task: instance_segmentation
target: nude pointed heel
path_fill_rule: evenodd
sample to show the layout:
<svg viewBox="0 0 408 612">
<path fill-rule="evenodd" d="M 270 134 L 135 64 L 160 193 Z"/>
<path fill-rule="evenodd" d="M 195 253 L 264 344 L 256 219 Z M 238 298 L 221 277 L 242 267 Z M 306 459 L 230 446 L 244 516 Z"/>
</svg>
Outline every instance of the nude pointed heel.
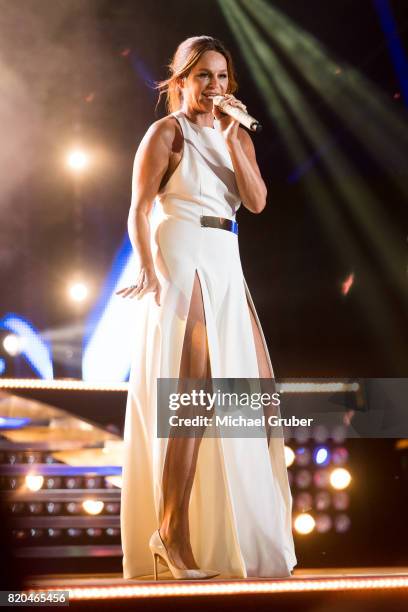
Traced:
<svg viewBox="0 0 408 612">
<path fill-rule="evenodd" d="M 161 538 L 158 529 L 152 535 L 149 542 L 149 547 L 153 555 L 154 569 L 154 579 L 158 580 L 157 564 L 159 561 L 167 566 L 175 579 L 188 580 L 201 580 L 211 578 L 218 575 L 220 573 L 212 570 L 190 569 L 180 569 L 173 565 L 169 559 L 167 550 Z"/>
<path fill-rule="evenodd" d="M 158 580 L 158 576 L 157 565 L 159 557 L 160 556 L 155 553 L 153 553 L 154 569 L 154 580 Z"/>
</svg>

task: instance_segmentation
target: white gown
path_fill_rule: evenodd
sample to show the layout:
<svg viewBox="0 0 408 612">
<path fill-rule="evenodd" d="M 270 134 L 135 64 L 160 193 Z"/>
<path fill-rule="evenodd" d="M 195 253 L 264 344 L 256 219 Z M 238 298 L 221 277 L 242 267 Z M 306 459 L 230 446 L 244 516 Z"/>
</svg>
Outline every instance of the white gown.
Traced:
<svg viewBox="0 0 408 612">
<path fill-rule="evenodd" d="M 121 508 L 121 529 L 124 579 L 152 574 L 152 558 L 148 546 L 150 536 L 160 525 L 162 513 L 162 475 L 168 439 L 156 437 L 156 378 L 178 378 L 188 311 L 196 272 L 199 278 L 202 291 L 212 377 L 258 378 L 258 365 L 248 303 L 259 327 L 271 371 L 269 354 L 256 311 L 242 271 L 237 235 L 224 229 L 200 227 L 200 214 L 234 219 L 240 200 L 231 160 L 217 122 L 215 128 L 195 126 L 182 112 L 173 113 L 180 125 L 185 139 L 182 160 L 156 199 L 157 212 L 151 225 L 151 244 L 157 275 L 162 287 L 161 306 L 157 306 L 152 292 L 139 300 L 133 299 L 135 328 L 132 332 L 133 351 L 125 420 Z M 271 437 L 269 448 L 264 438 L 204 438 L 201 443 L 189 510 L 190 533 L 193 552 L 199 567 L 214 569 L 226 577 L 287 577 L 296 563 L 292 533 L 292 499 L 289 485 L 282 438 Z"/>
</svg>

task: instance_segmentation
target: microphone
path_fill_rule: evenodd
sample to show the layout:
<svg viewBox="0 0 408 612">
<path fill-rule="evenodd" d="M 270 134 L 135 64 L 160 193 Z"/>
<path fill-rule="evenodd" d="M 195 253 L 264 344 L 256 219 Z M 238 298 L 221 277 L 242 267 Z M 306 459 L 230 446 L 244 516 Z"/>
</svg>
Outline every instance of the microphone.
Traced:
<svg viewBox="0 0 408 612">
<path fill-rule="evenodd" d="M 217 95 L 212 97 L 214 105 L 218 107 L 222 112 L 230 116 L 236 120 L 241 124 L 249 129 L 250 131 L 258 133 L 262 130 L 262 126 L 255 118 L 250 115 L 245 111 L 238 107 L 228 103 L 228 100 L 222 96 Z"/>
</svg>

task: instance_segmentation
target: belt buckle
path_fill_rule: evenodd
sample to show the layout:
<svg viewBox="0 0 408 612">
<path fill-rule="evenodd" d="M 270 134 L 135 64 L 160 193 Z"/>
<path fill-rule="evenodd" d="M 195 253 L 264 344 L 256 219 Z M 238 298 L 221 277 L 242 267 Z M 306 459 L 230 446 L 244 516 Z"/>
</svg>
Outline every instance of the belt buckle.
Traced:
<svg viewBox="0 0 408 612">
<path fill-rule="evenodd" d="M 223 229 L 234 233 L 238 236 L 238 224 L 236 221 L 228 219 L 221 217 L 215 217 L 217 216 L 210 217 L 206 215 L 200 215 L 200 225 L 203 227 L 207 227 L 219 229 Z"/>
</svg>

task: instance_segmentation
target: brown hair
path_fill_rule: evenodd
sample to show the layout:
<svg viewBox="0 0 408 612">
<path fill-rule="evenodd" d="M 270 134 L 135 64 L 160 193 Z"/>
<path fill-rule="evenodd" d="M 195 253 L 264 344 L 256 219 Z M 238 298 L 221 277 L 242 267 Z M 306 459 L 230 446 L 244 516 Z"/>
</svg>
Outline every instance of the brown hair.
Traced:
<svg viewBox="0 0 408 612">
<path fill-rule="evenodd" d="M 178 83 L 178 79 L 188 76 L 191 70 L 197 63 L 202 55 L 207 51 L 216 51 L 222 54 L 225 58 L 227 63 L 228 81 L 228 86 L 227 93 L 233 93 L 237 90 L 238 86 L 235 75 L 234 65 L 230 54 L 221 41 L 212 37 L 203 35 L 189 38 L 180 43 L 168 67 L 170 74 L 169 78 L 158 82 L 155 87 L 160 92 L 156 108 L 160 101 L 162 95 L 166 93 L 166 106 L 169 113 L 172 113 L 180 108 L 182 101 L 182 92 Z"/>
</svg>

